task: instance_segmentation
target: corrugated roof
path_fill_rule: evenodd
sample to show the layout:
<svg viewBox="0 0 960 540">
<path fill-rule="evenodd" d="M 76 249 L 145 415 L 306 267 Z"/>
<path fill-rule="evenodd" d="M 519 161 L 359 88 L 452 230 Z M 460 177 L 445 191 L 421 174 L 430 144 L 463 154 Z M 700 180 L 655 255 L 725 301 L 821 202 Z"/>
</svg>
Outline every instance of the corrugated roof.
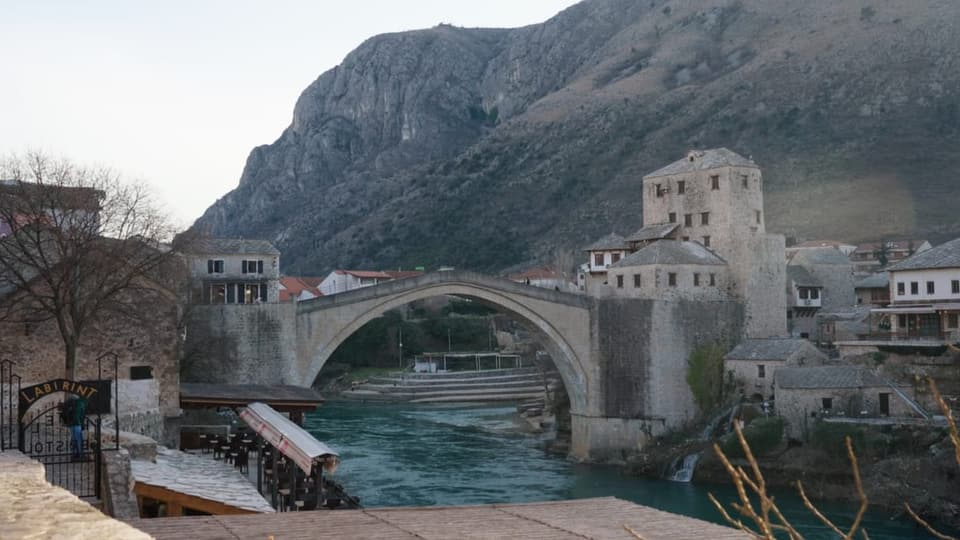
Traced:
<svg viewBox="0 0 960 540">
<path fill-rule="evenodd" d="M 913 255 L 888 267 L 889 271 L 943 268 L 960 268 L 960 237 L 943 244 Z"/>
<path fill-rule="evenodd" d="M 615 233 L 612 233 L 603 237 L 584 249 L 584 251 L 614 250 L 627 249 L 628 246 L 625 238 Z"/>
<path fill-rule="evenodd" d="M 675 231 L 679 227 L 679 223 L 663 223 L 661 224 L 655 224 L 644 227 L 630 235 L 627 239 L 628 242 L 636 242 L 663 239 Z"/>
<path fill-rule="evenodd" d="M 747 339 L 742 342 L 726 355 L 724 359 L 735 360 L 785 360 L 795 353 L 804 349 L 814 348 L 809 341 L 799 338 L 772 338 L 768 339 Z"/>
<path fill-rule="evenodd" d="M 610 268 L 617 268 L 637 266 L 662 264 L 673 265 L 685 264 L 704 265 L 726 265 L 725 261 L 707 248 L 696 242 L 669 240 L 659 240 L 625 257 L 616 263 L 611 265 Z"/>
<path fill-rule="evenodd" d="M 246 423 L 266 441 L 295 462 L 307 475 L 311 474 L 315 462 L 318 458 L 335 457 L 339 454 L 316 438 L 285 416 L 264 403 L 257 402 L 249 405 L 240 412 L 239 416 Z"/>
<path fill-rule="evenodd" d="M 889 285 L 889 276 L 887 272 L 879 272 L 870 275 L 856 282 L 855 289 L 880 288 L 887 288 Z"/>
<path fill-rule="evenodd" d="M 647 174 L 645 178 L 649 177 L 662 176 L 710 169 L 727 166 L 750 167 L 758 168 L 756 163 L 726 148 L 719 148 L 706 150 L 691 150 L 685 157 L 651 173 Z"/>
<path fill-rule="evenodd" d="M 249 481 L 233 467 L 222 462 L 158 446 L 155 461 L 137 459 L 131 460 L 131 473 L 136 482 L 158 487 L 241 509 L 264 513 L 271 513 L 275 511 Z"/>
<path fill-rule="evenodd" d="M 749 538 L 747 534 L 732 528 L 639 505 L 611 497 L 564 501 L 448 507 L 373 508 L 360 510 L 297 512 L 242 516 L 197 516 L 130 520 L 130 524 L 160 540 L 190 538 L 195 540 L 232 539 L 299 538 L 376 539 L 407 539 L 488 538 L 572 540 L 583 539 L 606 540 L 636 538 L 623 527 L 628 526 L 644 538 L 685 540 L 690 539 L 732 540 Z"/>
<path fill-rule="evenodd" d="M 775 385 L 779 388 L 854 388 L 887 386 L 886 382 L 866 367 L 855 366 L 819 366 L 813 367 L 780 368 L 775 373 Z"/>
<path fill-rule="evenodd" d="M 793 264 L 852 265 L 850 258 L 837 249 L 828 247 L 826 248 L 811 248 L 798 250 L 790 257 L 789 262 Z"/>
<path fill-rule="evenodd" d="M 198 254 L 219 254 L 226 255 L 237 254 L 266 255 L 279 256 L 280 252 L 272 243 L 266 240 L 258 239 L 228 238 L 198 238 L 190 242 L 186 248 L 186 252 Z"/>
</svg>

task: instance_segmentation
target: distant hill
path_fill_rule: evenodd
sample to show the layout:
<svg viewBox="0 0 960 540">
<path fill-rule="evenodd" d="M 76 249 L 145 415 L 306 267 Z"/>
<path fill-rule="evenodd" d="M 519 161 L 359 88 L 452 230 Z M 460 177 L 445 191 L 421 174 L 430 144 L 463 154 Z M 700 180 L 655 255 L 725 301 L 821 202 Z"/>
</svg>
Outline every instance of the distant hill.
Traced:
<svg viewBox="0 0 960 540">
<path fill-rule="evenodd" d="M 448 26 L 372 37 L 310 85 L 297 101 L 292 123 L 275 142 L 252 150 L 238 187 L 211 206 L 195 225 L 214 234 L 269 238 L 282 250 L 284 271 L 319 274 L 333 267 L 384 268 L 447 265 L 490 271 L 547 257 L 557 246 L 576 249 L 611 230 L 626 234 L 641 224 L 640 176 L 681 157 L 688 148 L 726 146 L 757 161 L 765 172 L 767 229 L 793 236 L 865 240 L 903 234 L 942 240 L 960 232 L 960 1 L 809 0 L 669 1 L 587 0 L 540 24 L 516 29 L 465 29 Z"/>
</svg>

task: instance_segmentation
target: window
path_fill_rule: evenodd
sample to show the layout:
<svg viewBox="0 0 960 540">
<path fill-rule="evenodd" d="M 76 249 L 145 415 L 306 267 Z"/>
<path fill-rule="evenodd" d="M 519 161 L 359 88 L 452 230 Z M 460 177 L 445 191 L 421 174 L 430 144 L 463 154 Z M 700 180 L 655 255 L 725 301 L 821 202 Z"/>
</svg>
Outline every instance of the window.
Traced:
<svg viewBox="0 0 960 540">
<path fill-rule="evenodd" d="M 952 294 L 960 294 L 960 280 L 952 280 L 951 284 L 952 288 Z"/>
<path fill-rule="evenodd" d="M 800 288 L 799 291 L 799 298 L 802 299 L 808 299 L 809 297 L 809 289 L 805 288 Z"/>
<path fill-rule="evenodd" d="M 907 328 L 907 316 L 904 314 L 898 314 L 897 322 L 898 324 L 898 328 L 903 329 Z"/>
<path fill-rule="evenodd" d="M 668 273 L 668 282 L 669 286 L 674 287 L 676 286 L 677 279 L 677 275 L 678 274 L 670 272 L 672 273 Z"/>
<path fill-rule="evenodd" d="M 685 192 L 685 181 L 678 181 L 678 183 L 677 190 L 678 194 L 684 194 Z"/>
<path fill-rule="evenodd" d="M 684 225 L 688 227 L 692 226 L 692 214 L 685 214 L 684 217 Z"/>
<path fill-rule="evenodd" d="M 688 236 L 683 236 L 682 239 L 682 241 L 686 241 L 685 242 L 690 240 L 690 237 Z"/>
<path fill-rule="evenodd" d="M 748 188 L 748 182 L 749 180 L 748 175 L 744 174 L 741 175 L 742 187 L 744 188 Z"/>
<path fill-rule="evenodd" d="M 809 333 L 807 332 L 801 332 L 800 337 L 803 339 L 809 339 Z"/>
<path fill-rule="evenodd" d="M 958 328 L 960 321 L 960 316 L 956 313 L 951 313 L 947 315 L 947 328 Z"/>
<path fill-rule="evenodd" d="M 822 398 L 822 409 L 827 410 L 831 410 L 832 408 L 832 398 Z"/>
<path fill-rule="evenodd" d="M 668 215 L 669 222 L 672 223 L 676 223 L 677 217 L 676 213 L 674 212 L 670 212 Z"/>
<path fill-rule="evenodd" d="M 224 260 L 207 260 L 207 268 L 208 274 L 220 273 L 224 272 Z"/>
<path fill-rule="evenodd" d="M 702 213 L 701 214 L 701 225 L 709 225 L 709 212 L 704 212 Z"/>
<path fill-rule="evenodd" d="M 716 284 L 715 274 L 713 273 L 711 273 L 709 274 L 710 278 L 709 282 L 710 286 L 715 286 Z"/>
<path fill-rule="evenodd" d="M 762 218 L 762 212 L 758 210 L 756 211 L 755 212 L 755 216 L 756 224 L 761 224 Z"/>
<path fill-rule="evenodd" d="M 706 247 L 710 247 L 710 236 L 704 236 L 703 239 L 703 245 Z"/>
<path fill-rule="evenodd" d="M 760 378 L 765 378 L 765 366 L 761 364 L 760 364 L 758 365 L 757 366 L 757 377 Z"/>
<path fill-rule="evenodd" d="M 931 281 L 927 281 L 926 284 L 926 290 L 927 294 L 931 294 L 929 295 L 935 294 L 935 282 Z"/>
<path fill-rule="evenodd" d="M 265 283 L 261 283 L 260 286 L 260 301 L 262 302 L 266 302 L 267 300 L 267 286 Z"/>
<path fill-rule="evenodd" d="M 900 296 L 905 295 L 905 283 L 903 282 L 898 282 L 897 285 L 897 295 Z"/>
<path fill-rule="evenodd" d="M 263 274 L 263 260 L 242 260 L 242 268 L 241 270 L 243 274 Z"/>
<path fill-rule="evenodd" d="M 657 184 L 655 185 L 656 193 L 656 197 L 660 198 L 661 197 L 663 196 L 662 184 Z"/>
<path fill-rule="evenodd" d="M 152 370 L 152 366 L 130 366 L 130 380 L 137 380 L 152 379 L 153 377 Z"/>
<path fill-rule="evenodd" d="M 594 266 L 602 267 L 604 264 L 604 255 L 601 253 L 595 253 L 594 256 Z"/>
<path fill-rule="evenodd" d="M 714 175 L 710 176 L 711 185 L 711 189 L 714 190 L 718 190 L 719 188 L 719 175 Z"/>
<path fill-rule="evenodd" d="M 693 276 L 693 282 L 694 286 L 699 286 L 700 284 L 700 274 L 698 273 L 694 273 Z"/>
<path fill-rule="evenodd" d="M 617 288 L 623 288 L 624 279 L 624 275 L 617 275 L 616 278 Z"/>
<path fill-rule="evenodd" d="M 911 295 L 915 295 L 919 294 L 919 286 L 918 282 L 911 282 Z"/>
<path fill-rule="evenodd" d="M 613 253 L 612 256 L 612 263 L 615 263 L 619 261 L 621 257 L 621 254 L 619 253 Z"/>
<path fill-rule="evenodd" d="M 633 277 L 633 282 L 634 288 L 640 288 L 641 286 L 641 274 L 634 274 Z"/>
<path fill-rule="evenodd" d="M 814 300 L 820 299 L 819 298 L 820 294 L 820 290 L 816 288 L 812 288 L 810 291 L 810 298 Z"/>
<path fill-rule="evenodd" d="M 232 304 L 237 303 L 237 298 L 236 291 L 237 285 L 232 283 L 227 285 L 227 296 L 226 301 L 228 304 Z"/>
</svg>

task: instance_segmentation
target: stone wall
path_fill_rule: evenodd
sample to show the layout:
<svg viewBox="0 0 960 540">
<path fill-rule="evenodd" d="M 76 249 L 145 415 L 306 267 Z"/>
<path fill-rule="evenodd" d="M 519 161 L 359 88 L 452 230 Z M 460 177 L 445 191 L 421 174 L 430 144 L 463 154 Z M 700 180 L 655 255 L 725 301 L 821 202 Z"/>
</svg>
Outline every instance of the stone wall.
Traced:
<svg viewBox="0 0 960 540">
<path fill-rule="evenodd" d="M 600 299 L 597 308 L 600 327 L 605 330 L 598 343 L 604 416 L 631 419 L 642 419 L 650 424 L 651 433 L 655 435 L 690 420 L 696 411 L 692 395 L 686 382 L 687 360 L 694 347 L 708 343 L 734 343 L 740 336 L 743 307 L 733 302 L 656 301 L 652 300 Z"/>
<path fill-rule="evenodd" d="M 595 287 L 596 295 L 636 298 L 671 300 L 685 299 L 689 300 L 718 301 L 727 299 L 730 283 L 727 266 L 683 264 L 685 265 L 649 265 L 613 268 L 608 271 L 608 285 Z M 675 274 L 676 285 L 669 286 L 669 273 Z M 635 275 L 640 275 L 640 287 L 635 286 Z M 622 287 L 618 286 L 618 276 L 622 276 Z M 699 284 L 695 285 L 695 274 L 699 275 Z M 711 273 L 714 277 L 714 284 L 710 285 Z"/>
<path fill-rule="evenodd" d="M 161 417 L 179 415 L 180 341 L 178 327 L 180 320 L 180 309 L 175 299 L 160 291 L 139 289 L 128 293 L 125 300 L 132 302 L 133 307 L 129 315 L 107 314 L 92 322 L 83 333 L 77 355 L 77 380 L 95 380 L 98 376 L 97 357 L 106 352 L 116 353 L 118 357 L 117 375 L 120 383 L 121 399 L 121 413 L 136 413 L 151 410 Z M 54 320 L 41 323 L 0 323 L 0 358 L 14 361 L 14 373 L 22 377 L 22 387 L 65 376 L 64 345 Z M 113 358 L 106 357 L 102 362 L 100 375 L 106 379 L 113 379 L 115 374 Z M 131 367 L 150 367 L 152 379 L 131 380 Z"/>
<path fill-rule="evenodd" d="M 790 437 L 806 440 L 817 419 L 812 414 L 820 414 L 823 398 L 832 398 L 831 410 L 835 414 L 842 411 L 846 417 L 859 417 L 862 411 L 866 411 L 868 416 L 879 416 L 879 393 L 889 394 L 889 417 L 912 417 L 916 415 L 915 411 L 888 386 L 859 388 L 822 388 L 818 389 L 796 388 L 776 388 L 776 412 L 787 421 L 787 432 Z M 900 386 L 901 391 L 913 400 L 915 396 L 912 388 Z"/>
<path fill-rule="evenodd" d="M 296 304 L 292 303 L 275 304 L 227 305 L 191 305 L 187 318 L 187 334 L 185 346 L 183 379 L 190 382 L 209 382 L 239 384 L 279 384 L 283 382 L 284 371 L 287 367 L 296 363 L 297 335 Z"/>
</svg>

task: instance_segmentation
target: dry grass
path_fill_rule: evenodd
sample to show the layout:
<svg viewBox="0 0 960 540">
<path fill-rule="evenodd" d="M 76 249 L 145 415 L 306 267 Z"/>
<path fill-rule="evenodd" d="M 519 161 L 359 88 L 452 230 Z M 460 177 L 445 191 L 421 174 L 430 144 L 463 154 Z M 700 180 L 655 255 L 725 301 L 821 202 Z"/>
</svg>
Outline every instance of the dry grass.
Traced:
<svg viewBox="0 0 960 540">
<path fill-rule="evenodd" d="M 714 443 L 714 450 L 734 482 L 739 500 L 728 505 L 740 516 L 735 519 L 711 492 L 708 497 L 726 521 L 734 527 L 757 539 L 773 540 L 776 533 L 784 533 L 792 540 L 800 540 L 804 537 L 791 525 L 777 506 L 773 496 L 767 494 L 766 483 L 758 464 L 740 428 L 736 421 L 733 425 L 737 437 L 749 465 L 749 469 L 733 465 L 718 444 Z M 850 438 L 846 437 L 845 444 L 852 471 L 854 485 L 860 504 L 855 519 L 848 529 L 844 531 L 823 514 L 806 495 L 801 482 L 797 481 L 796 486 L 806 508 L 820 521 L 839 536 L 848 540 L 858 535 L 864 539 L 869 540 L 868 532 L 862 528 L 862 520 L 870 501 L 864 491 L 857 458 Z M 954 448 L 956 461 L 960 466 L 960 436 L 951 411 L 940 394 L 934 382 L 930 379 L 929 383 L 935 399 L 947 420 L 949 436 Z M 905 503 L 906 512 L 931 534 L 940 540 L 958 540 L 953 537 L 937 531 L 917 514 Z M 751 499 L 751 495 L 759 499 L 759 505 L 755 506 Z"/>
</svg>

